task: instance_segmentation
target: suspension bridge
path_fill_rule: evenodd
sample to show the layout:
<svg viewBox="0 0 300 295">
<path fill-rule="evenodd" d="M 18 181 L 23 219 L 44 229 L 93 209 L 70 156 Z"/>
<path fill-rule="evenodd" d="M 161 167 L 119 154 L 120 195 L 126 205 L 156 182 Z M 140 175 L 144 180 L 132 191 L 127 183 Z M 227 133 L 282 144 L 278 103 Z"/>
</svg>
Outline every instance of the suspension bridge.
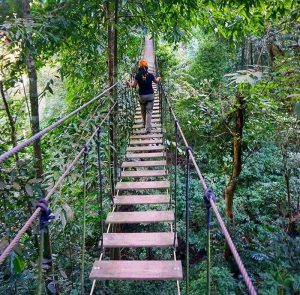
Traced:
<svg viewBox="0 0 300 295">
<path fill-rule="evenodd" d="M 162 84 L 154 85 L 155 97 L 152 118 L 153 129 L 151 134 L 147 134 L 144 128 L 140 106 L 136 106 L 135 112 L 125 114 L 134 118 L 133 124 L 126 126 L 131 130 L 126 151 L 119 168 L 120 172 L 111 197 L 112 208 L 105 219 L 101 219 L 100 239 L 99 243 L 100 257 L 93 265 L 89 276 L 92 281 L 92 287 L 89 293 L 93 294 L 97 287 L 97 281 L 110 280 L 144 280 L 175 281 L 174 287 L 175 293 L 181 294 L 181 281 L 185 279 L 185 294 L 189 294 L 189 268 L 190 188 L 190 176 L 191 168 L 195 169 L 199 182 L 204 191 L 204 200 L 207 211 L 207 231 L 207 294 L 210 294 L 211 281 L 210 266 L 210 219 L 213 212 L 244 281 L 249 294 L 253 295 L 257 293 L 218 210 L 214 193 L 208 187 L 173 109 L 171 102 Z M 51 196 L 56 191 L 79 160 L 83 158 L 84 165 L 83 176 L 86 181 L 87 158 L 90 142 L 95 139 L 97 143 L 98 175 L 99 199 L 99 214 L 103 215 L 103 180 L 100 137 L 103 125 L 110 117 L 117 107 L 125 101 L 115 101 L 101 122 L 43 200 L 39 201 L 34 212 L 0 256 L 0 265 L 4 262 L 29 227 L 42 215 L 42 227 L 49 222 L 49 216 L 48 201 L 51 205 Z M 147 260 L 126 260 L 120 259 L 114 260 L 106 257 L 106 250 L 116 248 L 165 248 L 169 250 L 171 259 Z M 62 124 L 68 119 L 98 100 L 121 83 L 117 82 L 87 103 L 9 151 L 0 156 L 0 164 L 9 157 L 13 155 Z M 185 259 L 184 263 L 176 258 L 176 248 L 178 244 L 177 233 L 178 197 L 185 199 Z M 179 196 L 178 189 L 178 173 L 179 157 L 178 152 L 180 143 L 185 147 L 185 196 Z M 146 37 L 143 56 L 148 62 L 150 72 L 158 73 L 153 40 Z M 172 160 L 168 160 L 168 147 L 166 143 L 166 123 L 167 117 L 172 130 L 172 134 L 175 144 Z M 150 230 L 146 231 L 139 225 L 155 223 L 157 231 Z M 135 232 L 130 232 L 125 229 L 131 224 L 135 225 Z M 123 225 L 118 231 L 114 230 L 116 225 Z M 82 253 L 83 257 L 86 251 L 83 245 Z M 84 197 L 83 211 L 87 202 Z M 172 183 L 170 176 L 171 170 L 173 174 Z M 86 288 L 82 285 L 82 295 Z M 128 93 L 128 89 L 124 89 L 124 94 Z M 87 193 L 85 187 L 84 192 L 85 198 Z M 80 281 L 84 284 L 84 278 Z M 84 257 L 82 263 L 84 268 Z M 125 104 L 129 103 L 126 99 Z"/>
</svg>

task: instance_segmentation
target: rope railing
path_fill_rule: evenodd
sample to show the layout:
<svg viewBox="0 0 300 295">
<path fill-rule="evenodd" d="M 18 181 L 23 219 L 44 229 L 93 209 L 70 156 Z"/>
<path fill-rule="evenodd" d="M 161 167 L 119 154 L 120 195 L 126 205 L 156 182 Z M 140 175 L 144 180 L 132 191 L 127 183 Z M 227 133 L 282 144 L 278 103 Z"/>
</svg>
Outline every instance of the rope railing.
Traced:
<svg viewBox="0 0 300 295">
<path fill-rule="evenodd" d="M 107 119 L 112 112 L 117 103 L 116 101 L 114 104 L 109 110 L 99 125 L 87 141 L 83 148 L 77 153 L 77 154 L 73 161 L 68 165 L 63 173 L 59 178 L 55 184 L 48 193 L 45 197 L 45 199 L 47 202 L 57 189 L 62 183 L 66 177 L 77 163 L 85 152 L 86 148 L 91 142 L 96 135 L 97 135 L 98 131 Z M 0 265 L 1 265 L 16 245 L 17 245 L 21 238 L 28 229 L 33 223 L 39 215 L 41 211 L 41 207 L 38 207 L 33 213 L 10 243 L 3 252 L 0 257 Z"/>
<path fill-rule="evenodd" d="M 86 103 L 76 109 L 64 117 L 58 120 L 49 126 L 40 131 L 29 138 L 1 155 L 0 156 L 0 164 L 8 158 L 16 154 L 31 144 L 35 141 L 41 138 L 48 133 L 62 124 L 71 117 L 78 113 L 93 103 L 113 89 L 118 85 L 122 84 L 122 80 L 119 80 L 112 85 L 104 90 L 96 96 Z M 137 60 L 130 66 L 131 70 L 129 73 L 132 77 L 133 74 L 138 61 Z M 141 56 L 141 53 L 143 49 L 142 45 L 140 46 L 139 52 L 137 56 Z M 142 43 L 143 45 L 143 40 L 142 38 L 141 45 Z"/>
<path fill-rule="evenodd" d="M 178 136 L 180 136 L 185 147 L 186 153 L 186 173 L 185 180 L 186 178 L 185 186 L 186 208 L 186 265 L 187 268 L 186 273 L 186 294 L 189 294 L 189 217 L 190 210 L 189 205 L 189 187 L 190 161 L 191 161 L 196 171 L 200 183 L 204 190 L 204 198 L 207 210 L 207 243 L 208 247 L 207 264 L 207 294 L 210 294 L 210 242 L 210 221 L 211 217 L 210 210 L 212 208 L 223 233 L 228 246 L 230 249 L 236 263 L 243 278 L 245 284 L 250 295 L 256 295 L 257 293 L 254 286 L 240 257 L 229 233 L 221 216 L 215 202 L 216 200 L 214 193 L 210 190 L 198 165 L 192 150 L 183 132 L 172 105 L 169 98 L 166 94 L 165 90 L 162 84 L 160 82 L 159 86 L 160 100 L 162 106 L 165 101 L 170 113 L 170 116 L 174 122 L 176 143 L 176 151 L 178 148 Z M 175 204 L 176 206 L 177 184 L 177 167 L 178 162 L 177 157 L 177 150 L 175 153 L 175 187 L 174 189 L 176 193 L 175 198 Z M 175 236 L 176 234 L 176 218 L 175 216 Z M 166 107 L 160 106 L 163 110 Z"/>
<path fill-rule="evenodd" d="M 101 153 L 101 131 L 102 133 L 104 123 L 107 122 L 107 149 L 109 150 L 112 144 L 110 140 L 109 134 L 111 119 L 111 115 L 119 105 L 118 111 L 120 114 L 116 118 L 118 125 L 124 125 L 123 133 L 129 132 L 133 119 L 132 107 L 134 107 L 135 101 L 135 95 L 133 91 L 128 91 L 127 87 L 123 87 L 118 90 L 118 94 L 115 101 L 93 132 L 89 137 L 72 162 L 68 164 L 63 173 L 45 197 L 40 200 L 35 210 L 3 252 L 0 257 L 0 266 L 4 262 L 20 241 L 22 237 L 39 216 L 45 215 L 45 212 L 49 213 L 46 220 L 43 221 L 46 225 L 51 218 L 50 213 L 51 212 L 48 208 L 48 202 L 51 197 L 57 190 L 81 158 L 84 157 L 83 166 L 83 190 L 84 194 L 83 199 L 84 206 L 83 211 L 86 211 L 85 207 L 87 195 L 87 165 L 88 155 L 91 149 L 92 141 L 96 143 L 96 148 L 98 172 L 98 188 L 97 203 L 99 207 L 100 229 L 100 254 L 103 255 L 103 235 L 104 231 L 103 210 L 103 179 Z M 84 294 L 85 291 L 85 231 L 86 229 L 85 212 L 83 212 L 83 231 L 82 236 L 80 272 L 81 289 Z M 37 290 L 36 289 L 38 295 L 42 294 L 43 285 L 42 278 L 42 267 L 44 243 L 44 231 L 41 226 L 41 222 L 42 218 L 40 218 L 40 235 L 39 266 Z M 113 206 L 113 199 L 111 196 L 111 202 Z M 103 141 L 102 144 L 106 145 Z"/>
<path fill-rule="evenodd" d="M 119 81 L 113 85 L 102 92 L 89 101 L 70 113 L 64 117 L 58 120 L 49 126 L 37 133 L 33 135 L 33 136 L 19 144 L 15 147 L 6 152 L 1 155 L 0 156 L 0 164 L 5 160 L 10 157 L 14 155 L 23 149 L 50 132 L 52 130 L 56 128 L 63 123 L 68 119 L 81 111 L 96 101 L 103 96 L 121 82 Z"/>
</svg>

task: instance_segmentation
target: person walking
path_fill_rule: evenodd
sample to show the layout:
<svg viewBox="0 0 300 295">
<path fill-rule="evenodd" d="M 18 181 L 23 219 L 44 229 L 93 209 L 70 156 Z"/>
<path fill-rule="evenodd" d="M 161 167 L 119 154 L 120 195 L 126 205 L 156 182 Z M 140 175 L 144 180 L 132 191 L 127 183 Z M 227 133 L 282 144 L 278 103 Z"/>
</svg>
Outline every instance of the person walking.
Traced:
<svg viewBox="0 0 300 295">
<path fill-rule="evenodd" d="M 152 130 L 152 114 L 154 98 L 154 91 L 152 86 L 152 82 L 158 84 L 162 78 L 156 77 L 152 73 L 148 72 L 148 62 L 144 59 L 140 59 L 139 64 L 138 72 L 135 76 L 133 81 L 128 83 L 130 87 L 135 88 L 138 84 L 139 90 L 139 102 L 141 107 L 141 111 L 143 122 L 143 124 L 146 129 L 147 134 L 151 134 Z"/>
</svg>

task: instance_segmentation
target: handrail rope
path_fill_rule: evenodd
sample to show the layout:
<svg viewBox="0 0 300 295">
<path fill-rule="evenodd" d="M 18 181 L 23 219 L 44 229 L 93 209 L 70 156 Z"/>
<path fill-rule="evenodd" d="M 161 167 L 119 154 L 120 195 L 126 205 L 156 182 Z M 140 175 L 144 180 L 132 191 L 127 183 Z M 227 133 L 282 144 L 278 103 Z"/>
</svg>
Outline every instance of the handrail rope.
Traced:
<svg viewBox="0 0 300 295">
<path fill-rule="evenodd" d="M 239 270 L 242 275 L 250 295 L 256 295 L 257 293 L 245 267 L 238 253 L 230 235 L 225 225 L 216 205 L 213 198 L 209 198 L 210 204 L 217 218 L 219 224 L 223 232 L 226 241 L 232 253 Z M 160 82 L 160 85 L 163 95 L 167 102 L 169 106 L 174 120 L 177 125 L 179 133 L 180 134 L 186 148 L 189 148 L 187 152 L 188 152 L 190 158 L 195 168 L 200 181 L 203 187 L 205 192 L 208 191 L 208 187 L 193 154 L 192 150 L 189 147 L 188 143 L 177 118 L 173 108 L 168 97 L 165 92 L 163 85 Z"/>
<path fill-rule="evenodd" d="M 119 81 L 113 85 L 108 88 L 96 96 L 88 102 L 84 104 L 80 107 L 70 113 L 39 132 L 35 134 L 15 147 L 6 152 L 1 155 L 0 156 L 0 163 L 1 163 L 8 158 L 26 147 L 36 140 L 40 139 L 43 136 L 60 125 L 68 119 L 82 110 L 97 100 L 118 84 L 121 82 Z"/>
<path fill-rule="evenodd" d="M 110 108 L 108 112 L 99 125 L 87 141 L 85 145 L 79 152 L 73 161 L 69 164 L 64 172 L 60 177 L 52 188 L 48 193 L 44 199 L 48 201 L 53 194 L 56 190 L 61 184 L 65 178 L 79 160 L 84 153 L 86 148 L 90 143 L 97 133 L 99 128 L 101 127 L 113 110 L 116 105 L 116 101 L 113 106 Z M 1 265 L 13 249 L 16 246 L 20 239 L 27 230 L 38 216 L 42 208 L 38 207 L 19 231 L 15 237 L 6 248 L 3 252 L 0 257 L 0 265 Z"/>
</svg>

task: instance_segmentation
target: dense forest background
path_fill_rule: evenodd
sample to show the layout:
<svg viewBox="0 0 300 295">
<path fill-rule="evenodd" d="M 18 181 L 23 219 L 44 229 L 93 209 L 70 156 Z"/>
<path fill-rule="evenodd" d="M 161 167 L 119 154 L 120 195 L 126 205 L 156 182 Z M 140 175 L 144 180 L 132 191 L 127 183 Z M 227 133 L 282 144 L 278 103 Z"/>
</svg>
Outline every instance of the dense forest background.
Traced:
<svg viewBox="0 0 300 295">
<path fill-rule="evenodd" d="M 259 294 L 300 294 L 300 133 L 300 12 L 298 0 L 239 0 L 235 1 L 207 0 L 97 1 L 68 0 L 58 1 L 0 0 L 0 155 L 89 100 L 117 80 L 129 80 L 132 66 L 140 55 L 145 34 L 151 34 L 155 39 L 159 73 L 174 106 L 184 132 L 195 154 L 207 181 L 217 196 L 217 202 L 238 250 Z M 33 211 L 36 203 L 52 186 L 75 156 L 99 122 L 111 104 L 110 96 L 106 95 L 97 102 L 70 119 L 41 140 L 5 161 L 0 168 L 0 254 Z M 82 165 L 77 165 L 65 182 L 51 199 L 51 208 L 57 219 L 50 224 L 50 233 L 53 264 L 44 263 L 44 294 L 81 294 L 80 272 L 84 277 L 86 293 L 91 289 L 91 282 L 88 277 L 92 264 L 98 257 L 99 227 L 100 218 L 97 203 L 96 150 L 91 150 L 88 171 L 88 203 L 85 217 L 82 211 Z M 0 294 L 35 294 L 37 287 L 39 245 L 37 224 L 28 230 L 0 270 Z M 206 289 L 206 251 L 205 206 L 197 178 L 192 171 L 191 190 L 191 258 L 191 294 L 204 294 Z M 212 227 L 212 294 L 246 294 L 245 288 L 214 217 Z M 175 283 L 146 283 L 110 282 L 99 285 L 94 294 L 175 294 Z M 184 261 L 184 167 L 180 171 L 178 219 L 179 246 L 177 250 L 178 257 Z M 82 233 L 83 219 L 86 219 L 86 241 L 85 269 L 81 269 Z M 147 257 L 147 250 L 121 251 L 122 257 Z M 128 131 L 121 129 L 117 145 L 121 153 Z M 109 201 L 110 189 L 108 180 L 105 187 L 107 199 L 106 213 L 110 210 Z M 104 179 L 108 179 L 108 161 L 103 161 Z M 168 257 L 168 252 L 157 250 L 153 255 Z M 109 149 L 103 146 L 103 158 L 108 159 Z M 108 132 L 103 132 L 103 142 L 107 142 Z M 173 138 L 170 133 L 168 144 L 174 146 Z M 184 151 L 180 149 L 179 154 L 184 163 Z"/>
</svg>

